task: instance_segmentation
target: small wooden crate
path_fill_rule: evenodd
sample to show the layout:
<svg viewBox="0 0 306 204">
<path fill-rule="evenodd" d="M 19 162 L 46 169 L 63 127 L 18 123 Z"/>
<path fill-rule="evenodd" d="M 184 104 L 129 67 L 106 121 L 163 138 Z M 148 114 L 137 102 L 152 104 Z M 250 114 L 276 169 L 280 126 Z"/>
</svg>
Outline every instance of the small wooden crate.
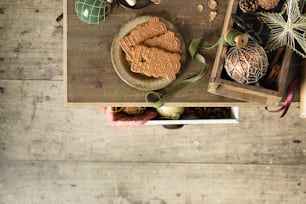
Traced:
<svg viewBox="0 0 306 204">
<path fill-rule="evenodd" d="M 292 54 L 292 49 L 286 48 L 284 55 L 282 59 L 281 68 L 280 72 L 278 75 L 277 85 L 274 89 L 270 89 L 258 86 L 241 84 L 230 79 L 226 76 L 224 66 L 226 55 L 228 48 L 222 45 L 219 45 L 216 55 L 211 77 L 208 88 L 208 92 L 230 98 L 249 102 L 261 105 L 270 106 L 278 106 L 282 100 L 283 96 L 285 95 L 288 78 L 289 68 L 291 60 Z M 227 31 L 233 27 L 233 22 L 231 18 L 231 15 L 236 13 L 238 8 L 238 0 L 230 0 L 229 2 L 227 11 L 222 32 L 222 36 Z"/>
</svg>

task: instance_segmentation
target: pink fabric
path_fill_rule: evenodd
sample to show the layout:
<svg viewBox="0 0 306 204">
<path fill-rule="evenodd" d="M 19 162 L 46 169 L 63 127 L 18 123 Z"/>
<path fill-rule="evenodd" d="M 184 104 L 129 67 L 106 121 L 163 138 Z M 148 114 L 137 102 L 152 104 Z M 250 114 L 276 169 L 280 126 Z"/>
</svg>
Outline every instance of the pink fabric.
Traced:
<svg viewBox="0 0 306 204">
<path fill-rule="evenodd" d="M 130 116 L 124 113 L 120 112 L 114 112 L 112 108 L 113 107 L 102 107 L 100 109 L 103 114 L 105 114 L 108 121 L 111 126 L 124 130 L 127 130 L 134 129 L 145 124 L 147 121 L 152 119 L 157 116 L 157 113 L 155 112 L 146 112 L 140 115 L 132 116 Z"/>
</svg>

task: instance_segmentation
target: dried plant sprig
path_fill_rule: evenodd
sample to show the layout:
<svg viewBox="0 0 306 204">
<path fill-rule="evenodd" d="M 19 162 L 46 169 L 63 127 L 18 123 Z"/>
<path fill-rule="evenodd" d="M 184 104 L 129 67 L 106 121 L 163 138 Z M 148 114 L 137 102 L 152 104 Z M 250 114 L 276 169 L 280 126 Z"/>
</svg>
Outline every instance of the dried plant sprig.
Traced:
<svg viewBox="0 0 306 204">
<path fill-rule="evenodd" d="M 287 0 L 281 12 L 280 13 L 264 12 L 259 13 L 261 20 L 269 27 L 270 33 L 266 48 L 268 51 L 272 51 L 280 47 L 284 46 L 288 46 L 304 58 L 306 58 L 306 14 L 301 14 L 299 6 L 299 0 Z M 296 44 L 297 42 L 302 50 L 298 50 Z"/>
</svg>

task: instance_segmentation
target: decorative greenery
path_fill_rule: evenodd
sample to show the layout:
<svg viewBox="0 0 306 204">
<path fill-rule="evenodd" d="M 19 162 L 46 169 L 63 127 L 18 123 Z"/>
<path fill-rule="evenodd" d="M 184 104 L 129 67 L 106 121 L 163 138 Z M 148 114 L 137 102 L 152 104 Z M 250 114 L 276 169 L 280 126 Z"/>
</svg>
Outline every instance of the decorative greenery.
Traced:
<svg viewBox="0 0 306 204">
<path fill-rule="evenodd" d="M 266 48 L 269 52 L 283 46 L 288 46 L 304 58 L 306 58 L 306 14 L 301 14 L 299 6 L 299 0 L 287 0 L 283 7 L 282 11 L 280 13 L 264 12 L 259 13 L 261 20 L 270 28 L 270 33 Z M 297 49 L 296 43 L 301 47 Z M 301 48 L 303 50 L 298 50 Z"/>
</svg>

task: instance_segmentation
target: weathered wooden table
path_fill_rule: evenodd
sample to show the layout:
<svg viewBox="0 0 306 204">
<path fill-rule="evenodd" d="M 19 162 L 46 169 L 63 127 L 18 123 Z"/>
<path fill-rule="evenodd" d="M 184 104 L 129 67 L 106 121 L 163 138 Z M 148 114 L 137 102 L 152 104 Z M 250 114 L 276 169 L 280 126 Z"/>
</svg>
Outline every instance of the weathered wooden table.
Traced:
<svg viewBox="0 0 306 204">
<path fill-rule="evenodd" d="M 62 0 L 26 0 L 22 1 L 0 0 L 0 203 L 11 204 L 52 204 L 57 203 L 72 204 L 97 204 L 122 203 L 138 204 L 142 203 L 151 204 L 156 203 L 221 204 L 271 203 L 302 204 L 306 203 L 306 122 L 298 117 L 299 109 L 292 107 L 285 118 L 279 119 L 279 114 L 270 114 L 261 107 L 240 107 L 240 125 L 190 125 L 178 130 L 170 130 L 156 126 L 144 126 L 132 131 L 123 131 L 109 126 L 104 116 L 94 107 L 79 108 L 73 107 L 63 108 L 62 41 L 62 22 L 55 22 L 56 17 L 62 12 Z M 202 0 L 203 5 L 208 0 Z"/>
<path fill-rule="evenodd" d="M 146 91 L 141 91 L 133 88 L 124 83 L 116 73 L 112 65 L 110 53 L 111 45 L 114 36 L 125 23 L 134 18 L 143 15 L 153 15 L 162 17 L 174 24 L 183 37 L 187 47 L 192 39 L 198 37 L 203 37 L 210 42 L 214 42 L 220 37 L 228 2 L 229 1 L 218 1 L 217 14 L 216 19 L 211 22 L 209 20 L 209 15 L 212 10 L 208 6 L 206 1 L 196 0 L 192 1 L 178 0 L 174 2 L 170 0 L 164 0 L 158 5 L 153 4 L 145 8 L 138 10 L 125 9 L 113 3 L 111 14 L 107 16 L 106 21 L 96 25 L 88 25 L 80 21 L 74 10 L 74 1 L 70 1 L 64 0 L 64 79 L 66 94 L 66 104 L 71 105 L 88 105 L 135 106 L 148 106 L 144 98 Z M 216 48 L 203 52 L 208 64 L 208 72 L 201 80 L 187 87 L 175 95 L 172 99 L 168 101 L 168 105 L 189 106 L 227 106 L 250 105 L 250 103 L 242 102 L 211 94 L 207 92 L 208 83 L 211 75 L 211 70 L 216 52 Z M 164 89 L 167 91 L 179 81 L 194 75 L 198 73 L 201 65 L 188 59 L 182 68 L 183 70 L 174 83 Z M 196 7 L 200 4 L 204 6 L 203 12 L 199 12 Z M 294 100 L 298 102 L 298 95 Z"/>
</svg>

